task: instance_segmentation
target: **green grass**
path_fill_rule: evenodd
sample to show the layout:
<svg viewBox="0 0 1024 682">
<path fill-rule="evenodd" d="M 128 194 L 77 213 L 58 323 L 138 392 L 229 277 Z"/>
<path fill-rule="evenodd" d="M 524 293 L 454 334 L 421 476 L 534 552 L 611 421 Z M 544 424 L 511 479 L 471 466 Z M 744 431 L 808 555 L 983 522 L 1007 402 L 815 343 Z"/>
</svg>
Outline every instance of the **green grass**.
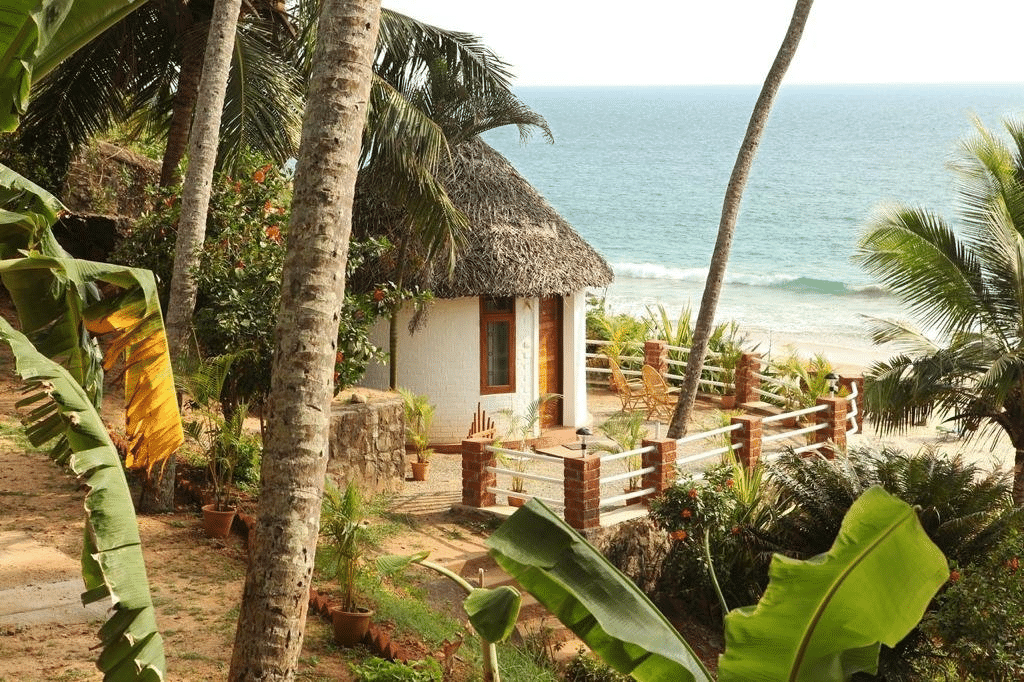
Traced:
<svg viewBox="0 0 1024 682">
<path fill-rule="evenodd" d="M 374 619 L 380 621 L 389 620 L 395 623 L 397 633 L 414 635 L 433 646 L 437 646 L 446 640 L 456 639 L 463 630 L 462 624 L 455 619 L 431 609 L 423 600 L 405 592 L 394 592 L 373 580 L 365 579 L 359 582 L 360 593 L 366 595 L 365 600 L 371 603 L 376 613 Z"/>
</svg>

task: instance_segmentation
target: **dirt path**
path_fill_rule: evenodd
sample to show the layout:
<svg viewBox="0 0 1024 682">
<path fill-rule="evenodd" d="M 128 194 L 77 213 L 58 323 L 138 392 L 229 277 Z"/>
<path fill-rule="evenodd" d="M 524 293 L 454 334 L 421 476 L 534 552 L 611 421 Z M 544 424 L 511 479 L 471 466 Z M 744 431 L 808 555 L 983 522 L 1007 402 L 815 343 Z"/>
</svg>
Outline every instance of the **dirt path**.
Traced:
<svg viewBox="0 0 1024 682">
<path fill-rule="evenodd" d="M 175 513 L 138 518 L 149 581 L 167 657 L 169 680 L 222 680 L 227 674 L 245 568 L 245 553 L 238 535 L 223 541 L 206 539 L 201 531 L 198 511 L 183 507 Z M 74 477 L 54 465 L 45 453 L 32 449 L 20 435 L 20 426 L 11 417 L 16 396 L 11 385 L 3 382 L 0 386 L 0 533 L 21 533 L 43 547 L 58 551 L 77 572 L 84 528 L 84 490 Z M 65 680 L 102 680 L 94 665 L 99 621 L 68 622 L 0 626 L 0 682 L 51 682 Z M 351 680 L 345 662 L 331 641 L 331 632 L 323 621 L 310 617 L 306 635 L 302 671 L 305 679 Z M 0 544 L 0 570 L 13 561 Z M 46 580 L 37 573 L 25 572 L 25 580 Z"/>
</svg>

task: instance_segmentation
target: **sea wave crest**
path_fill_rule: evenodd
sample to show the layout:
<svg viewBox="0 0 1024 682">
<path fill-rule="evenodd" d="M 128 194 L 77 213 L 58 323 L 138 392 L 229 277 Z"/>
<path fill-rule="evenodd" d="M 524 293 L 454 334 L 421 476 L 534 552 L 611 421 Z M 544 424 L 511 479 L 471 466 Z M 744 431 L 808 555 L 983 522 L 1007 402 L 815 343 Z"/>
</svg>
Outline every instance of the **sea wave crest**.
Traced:
<svg viewBox="0 0 1024 682">
<path fill-rule="evenodd" d="M 764 274 L 736 273 L 726 276 L 726 284 L 773 288 L 778 288 L 797 293 L 809 293 L 842 296 L 848 295 L 872 297 L 887 295 L 887 291 L 883 286 L 872 284 L 850 284 L 840 281 L 783 274 Z M 707 279 L 707 268 L 674 268 L 656 264 L 623 262 L 613 264 L 615 275 L 621 278 L 661 280 L 702 283 Z"/>
</svg>

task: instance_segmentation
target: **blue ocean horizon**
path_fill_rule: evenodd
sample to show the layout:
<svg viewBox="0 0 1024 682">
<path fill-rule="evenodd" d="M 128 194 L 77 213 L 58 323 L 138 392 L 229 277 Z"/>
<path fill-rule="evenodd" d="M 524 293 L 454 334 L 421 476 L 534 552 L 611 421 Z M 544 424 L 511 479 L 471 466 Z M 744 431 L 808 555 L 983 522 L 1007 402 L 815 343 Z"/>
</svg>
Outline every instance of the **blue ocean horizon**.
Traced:
<svg viewBox="0 0 1024 682">
<path fill-rule="evenodd" d="M 1008 84 L 930 85 L 784 85 L 773 108 L 744 194 L 718 314 L 719 321 L 734 320 L 753 334 L 863 348 L 870 345 L 863 316 L 906 318 L 897 301 L 851 261 L 857 240 L 878 208 L 897 202 L 933 209 L 955 225 L 954 176 L 948 167 L 962 141 L 975 132 L 975 118 L 998 135 L 1004 118 L 1024 115 L 1024 86 Z M 660 303 L 674 316 L 685 306 L 698 307 L 718 227 L 725 188 L 759 90 L 758 86 L 652 86 L 648 87 L 522 87 L 515 92 L 549 122 L 556 142 L 548 145 L 539 134 L 523 145 L 514 126 L 484 135 L 615 269 L 615 282 L 603 294 L 611 310 L 641 314 Z"/>
</svg>

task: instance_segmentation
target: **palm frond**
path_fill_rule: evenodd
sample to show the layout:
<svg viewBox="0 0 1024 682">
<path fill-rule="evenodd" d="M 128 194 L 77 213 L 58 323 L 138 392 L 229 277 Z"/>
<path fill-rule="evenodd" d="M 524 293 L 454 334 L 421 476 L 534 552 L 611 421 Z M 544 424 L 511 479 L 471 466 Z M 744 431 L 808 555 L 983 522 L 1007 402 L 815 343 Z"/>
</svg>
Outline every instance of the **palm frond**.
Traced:
<svg viewBox="0 0 1024 682">
<path fill-rule="evenodd" d="M 511 72 L 508 65 L 499 58 L 474 35 L 468 33 L 438 28 L 385 8 L 382 12 L 375 71 L 401 91 L 410 92 L 418 88 L 426 77 L 431 62 L 443 61 L 450 72 L 457 73 L 463 82 L 474 85 L 477 93 L 495 90 L 508 90 L 511 85 Z"/>
<path fill-rule="evenodd" d="M 243 151 L 253 151 L 282 164 L 296 155 L 305 96 L 305 82 L 294 65 L 282 57 L 279 40 L 272 22 L 247 20 L 239 23 L 223 111 L 218 158 L 219 168 L 234 173 Z"/>
<path fill-rule="evenodd" d="M 990 313 L 984 309 L 984 283 L 981 265 L 973 252 L 957 239 L 956 234 L 939 216 L 925 210 L 902 207 L 889 207 L 879 211 L 866 234 L 859 240 L 854 260 L 907 304 L 914 315 L 927 327 L 936 327 L 941 333 L 967 328 L 987 319 Z"/>
</svg>

